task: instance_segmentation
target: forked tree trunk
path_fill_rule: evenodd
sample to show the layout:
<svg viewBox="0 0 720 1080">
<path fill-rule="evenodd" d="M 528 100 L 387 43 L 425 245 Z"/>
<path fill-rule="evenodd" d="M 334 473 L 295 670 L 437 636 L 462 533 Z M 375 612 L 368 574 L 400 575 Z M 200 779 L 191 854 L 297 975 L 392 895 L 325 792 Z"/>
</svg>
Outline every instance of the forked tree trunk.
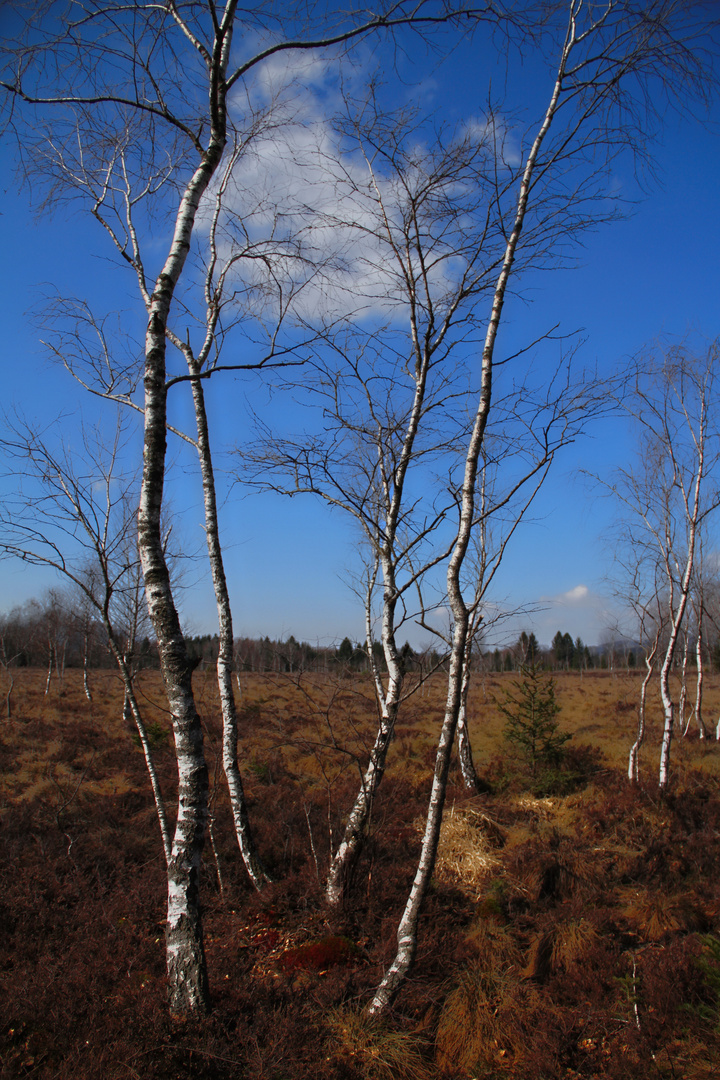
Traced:
<svg viewBox="0 0 720 1080">
<path fill-rule="evenodd" d="M 145 351 L 145 405 L 144 460 L 138 521 L 138 547 L 143 569 L 149 613 L 157 637 L 163 676 L 172 717 L 178 769 L 178 813 L 168 872 L 168 894 L 166 944 L 169 1004 L 172 1012 L 204 1011 L 208 1005 L 208 988 L 199 901 L 199 876 L 208 809 L 208 774 L 203 748 L 203 734 L 192 691 L 192 673 L 172 592 L 162 536 L 161 515 L 165 471 L 167 418 L 166 341 L 169 311 L 188 255 L 199 205 L 220 163 L 226 142 L 226 76 L 237 0 L 227 0 L 220 24 L 216 26 L 210 86 L 210 128 L 207 147 L 180 200 L 171 247 L 149 301 Z"/>
<path fill-rule="evenodd" d="M 178 770 L 178 813 L 168 872 L 168 891 L 166 945 L 169 1003 L 172 1012 L 204 1011 L 208 1005 L 208 990 L 199 901 L 199 876 L 207 817 L 208 776 L 203 747 L 203 734 L 192 691 L 192 673 L 170 583 L 161 528 L 161 513 L 165 472 L 167 408 L 166 364 L 166 326 L 175 288 L 186 260 L 198 207 L 220 159 L 225 141 L 224 132 L 212 134 L 210 145 L 184 193 L 177 216 L 173 244 L 151 299 L 146 339 L 144 461 L 138 522 L 138 548 L 142 564 L 149 612 L 158 643 L 162 672 L 172 718 Z"/>
<path fill-rule="evenodd" d="M 380 719 L 376 737 L 358 794 L 346 822 L 342 840 L 331 862 L 326 883 L 326 901 L 333 909 L 341 906 L 347 894 L 370 822 L 375 796 L 384 774 L 388 751 L 394 735 L 404 681 L 404 668 L 395 642 L 395 617 L 397 598 L 393 547 L 401 503 L 405 471 L 409 463 L 423 399 L 425 374 L 416 388 L 414 404 L 401 458 L 402 466 L 396 475 L 396 486 L 381 551 L 375 553 L 376 562 L 367 587 L 365 616 L 367 653 L 372 668 Z M 382 637 L 383 650 L 388 673 L 386 687 L 373 652 L 372 615 L 372 596 L 378 565 L 382 565 L 384 586 L 383 594 Z"/>
<path fill-rule="evenodd" d="M 362 779 L 361 787 L 346 822 L 342 840 L 332 860 L 326 882 L 326 901 L 332 907 L 338 908 L 344 902 L 370 821 L 375 795 L 384 773 L 388 749 L 393 737 L 397 712 L 397 703 L 385 707 L 371 753 L 369 762 Z"/>
<path fill-rule="evenodd" d="M 396 647 L 394 633 L 395 604 L 393 569 L 388 559 L 386 567 L 386 578 L 382 633 L 385 658 L 388 669 L 387 688 L 383 683 L 382 676 L 372 650 L 372 622 L 370 601 L 374 576 L 371 581 L 366 598 L 366 634 L 368 653 L 372 668 L 380 714 L 380 721 L 376 737 L 358 794 L 346 822 L 341 842 L 331 862 L 326 883 L 326 902 L 336 909 L 344 902 L 370 822 L 375 795 L 384 774 L 388 750 L 393 738 L 404 678 L 403 668 Z"/>
</svg>

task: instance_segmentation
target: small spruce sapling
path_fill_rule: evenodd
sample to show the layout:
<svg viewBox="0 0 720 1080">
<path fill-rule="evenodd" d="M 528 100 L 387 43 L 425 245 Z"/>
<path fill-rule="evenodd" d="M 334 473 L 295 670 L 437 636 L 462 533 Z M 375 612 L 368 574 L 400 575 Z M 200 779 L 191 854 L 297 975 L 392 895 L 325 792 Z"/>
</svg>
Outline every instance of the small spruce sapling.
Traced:
<svg viewBox="0 0 720 1080">
<path fill-rule="evenodd" d="M 503 738 L 517 747 L 529 767 L 533 778 L 537 776 L 539 768 L 558 767 L 564 754 L 563 746 L 572 736 L 568 733 L 558 731 L 557 715 L 561 710 L 555 699 L 555 683 L 553 677 L 541 672 L 534 664 L 521 668 L 521 678 L 513 683 L 512 688 L 504 691 L 504 701 L 494 702 L 506 719 Z"/>
</svg>

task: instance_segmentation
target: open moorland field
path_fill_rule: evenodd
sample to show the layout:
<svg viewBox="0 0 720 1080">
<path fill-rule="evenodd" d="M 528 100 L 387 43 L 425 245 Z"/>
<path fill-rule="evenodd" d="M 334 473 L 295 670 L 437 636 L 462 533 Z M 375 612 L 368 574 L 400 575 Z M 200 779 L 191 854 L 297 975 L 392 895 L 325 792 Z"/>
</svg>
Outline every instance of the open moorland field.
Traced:
<svg viewBox="0 0 720 1080">
<path fill-rule="evenodd" d="M 323 876 L 375 725 L 372 687 L 361 679 L 244 675 L 240 733 L 249 805 L 258 845 L 276 880 L 260 897 L 250 889 L 235 845 L 220 764 L 220 720 L 214 671 L 195 672 L 210 767 L 214 845 L 206 844 L 202 888 L 213 1011 L 205 1020 L 175 1020 L 166 1013 L 164 977 L 164 860 L 142 753 L 122 718 L 122 691 L 112 672 L 92 672 L 92 703 L 83 694 L 81 673 L 72 671 L 46 695 L 43 672 L 17 671 L 12 717 L 0 726 L 2 881 L 0 888 L 0 1075 L 4 1078 L 246 1078 L 254 1080 L 513 1077 L 517 1080 L 592 1077 L 714 1078 L 720 1046 L 720 762 L 716 741 L 676 738 L 670 792 L 660 799 L 656 788 L 660 719 L 654 690 L 649 736 L 641 755 L 641 788 L 631 788 L 624 774 L 636 722 L 639 675 L 586 672 L 556 676 L 561 728 L 572 733 L 563 789 L 545 798 L 502 740 L 503 720 L 492 700 L 515 676 L 477 678 L 469 713 L 476 762 L 488 792 L 470 797 L 453 771 L 436 875 L 423 918 L 418 961 L 388 1020 L 375 1026 L 364 1018 L 362 1008 L 395 951 L 395 932 L 417 857 L 442 707 L 442 678 L 424 687 L 403 708 L 366 847 L 344 913 L 330 917 L 323 903 Z M 146 672 L 139 681 L 162 783 L 172 804 L 174 761 L 158 673 Z M 707 678 L 705 716 L 714 722 L 720 712 L 720 676 Z"/>
</svg>

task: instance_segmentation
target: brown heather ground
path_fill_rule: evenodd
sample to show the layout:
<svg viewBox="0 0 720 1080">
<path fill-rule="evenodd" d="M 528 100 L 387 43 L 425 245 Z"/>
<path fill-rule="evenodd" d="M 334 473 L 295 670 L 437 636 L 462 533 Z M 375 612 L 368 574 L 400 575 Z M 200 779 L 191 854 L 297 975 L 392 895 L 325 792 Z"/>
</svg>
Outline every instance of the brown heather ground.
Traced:
<svg viewBox="0 0 720 1080">
<path fill-rule="evenodd" d="M 566 794 L 540 798 L 506 755 L 493 698 L 513 676 L 478 679 L 470 707 L 476 761 L 490 790 L 469 798 L 453 773 L 439 861 L 425 912 L 417 965 L 390 1018 L 378 1027 L 366 1023 L 361 1008 L 394 952 L 394 935 L 416 858 L 442 704 L 441 678 L 406 703 L 348 910 L 330 918 L 322 904 L 322 876 L 358 779 L 358 763 L 372 734 L 375 709 L 366 681 L 245 676 L 240 728 L 248 797 L 258 844 L 278 881 L 260 898 L 250 891 L 234 845 L 219 761 L 219 712 L 213 672 L 196 672 L 195 684 L 206 725 L 218 864 L 207 847 L 202 885 L 213 1012 L 204 1020 L 169 1019 L 164 1006 L 163 859 L 141 752 L 121 720 L 121 688 L 112 673 L 93 674 L 93 703 L 86 702 L 78 671 L 45 696 L 42 672 L 17 671 L 12 720 L 0 722 L 0 996 L 0 1076 L 59 1080 L 225 1078 L 236 1080 L 470 1080 L 574 1080 L 591 1077 L 700 1079 L 717 1076 L 720 1034 L 720 825 L 720 748 L 713 740 L 679 739 L 675 742 L 672 791 L 661 800 L 655 787 L 661 717 L 653 700 L 638 790 L 624 779 L 628 748 L 634 736 L 639 676 L 592 673 L 557 676 L 561 726 L 573 734 Z M 147 673 L 140 683 L 168 802 L 172 804 L 174 768 L 158 675 Z M 720 711 L 720 676 L 708 679 L 705 715 L 713 724 Z"/>
</svg>

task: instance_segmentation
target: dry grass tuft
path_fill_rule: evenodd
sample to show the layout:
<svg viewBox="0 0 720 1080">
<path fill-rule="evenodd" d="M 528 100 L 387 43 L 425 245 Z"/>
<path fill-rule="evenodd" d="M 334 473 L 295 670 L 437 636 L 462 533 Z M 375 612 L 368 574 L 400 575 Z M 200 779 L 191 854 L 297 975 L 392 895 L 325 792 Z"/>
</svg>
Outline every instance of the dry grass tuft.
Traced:
<svg viewBox="0 0 720 1080">
<path fill-rule="evenodd" d="M 470 808 L 458 810 L 454 808 L 443 819 L 435 871 L 435 876 L 439 881 L 457 886 L 475 899 L 479 898 L 489 875 L 500 863 L 496 850 L 504 844 L 503 830 L 485 814 Z M 424 819 L 420 824 L 421 829 L 425 824 Z"/>
<path fill-rule="evenodd" d="M 511 1070 L 512 1076 L 525 1076 L 536 1052 L 543 1053 L 544 1024 L 553 1031 L 553 1008 L 534 983 L 523 978 L 519 968 L 517 948 L 498 938 L 497 948 L 488 950 L 462 972 L 456 985 L 445 1000 L 439 1021 L 436 1039 L 436 1060 L 440 1069 L 453 1075 L 470 1074 L 495 1075 L 496 1069 Z"/>
<path fill-rule="evenodd" d="M 466 935 L 466 942 L 473 947 L 475 955 L 444 1002 L 436 1037 L 436 1056 L 438 1064 L 442 1070 L 470 1070 L 479 1064 L 489 1064 L 507 1053 L 508 1035 L 499 1019 L 501 1005 L 512 1000 L 514 990 L 519 982 L 523 954 L 508 929 L 482 920 L 475 924 Z"/>
<path fill-rule="evenodd" d="M 582 960 L 591 950 L 598 940 L 599 936 L 597 931 L 591 922 L 582 918 L 578 920 L 572 920 L 556 925 L 553 935 L 551 963 L 553 970 L 567 969 L 572 965 Z"/>
<path fill-rule="evenodd" d="M 473 1070 L 478 1064 L 488 1065 L 494 1060 L 499 1046 L 497 1017 L 500 1003 L 508 995 L 511 976 L 480 963 L 468 967 L 462 974 L 458 983 L 445 1001 L 439 1022 L 436 1040 L 436 1054 L 438 1065 L 445 1070 Z"/>
<path fill-rule="evenodd" d="M 425 1040 L 416 1033 L 390 1029 L 368 1018 L 364 1013 L 348 1008 L 339 1008 L 330 1012 L 327 1023 L 331 1033 L 326 1049 L 332 1056 L 346 1059 L 368 1080 L 430 1080 L 433 1074 L 423 1052 L 426 1048 Z"/>
<path fill-rule="evenodd" d="M 494 969 L 502 970 L 512 968 L 519 969 L 522 962 L 522 953 L 519 946 L 508 928 L 488 921 L 483 918 L 472 925 L 466 934 L 464 938 L 477 954 L 478 961 L 484 965 Z"/>
<path fill-rule="evenodd" d="M 661 942 L 667 935 L 695 932 L 703 928 L 705 921 L 705 915 L 689 896 L 670 896 L 659 893 L 648 894 L 642 893 L 633 893 L 626 898 L 625 915 L 630 926 L 644 942 Z"/>
</svg>

